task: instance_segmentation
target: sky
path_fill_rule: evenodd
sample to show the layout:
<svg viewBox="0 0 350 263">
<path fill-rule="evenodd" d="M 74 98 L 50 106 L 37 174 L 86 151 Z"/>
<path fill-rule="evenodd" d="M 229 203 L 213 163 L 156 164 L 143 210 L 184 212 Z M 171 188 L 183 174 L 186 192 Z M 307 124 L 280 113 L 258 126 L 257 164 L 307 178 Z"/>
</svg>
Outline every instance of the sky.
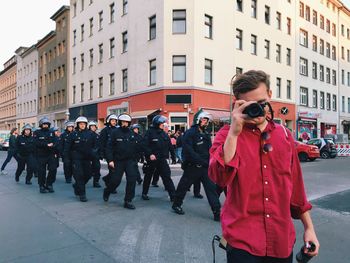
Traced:
<svg viewBox="0 0 350 263">
<path fill-rule="evenodd" d="M 12 0 L 10 1 L 2 1 L 0 11 L 0 34 L 1 38 L 0 43 L 0 70 L 3 70 L 3 64 L 14 55 L 14 52 L 18 47 L 23 46 L 29 47 L 34 44 L 52 30 L 54 30 L 55 26 L 54 22 L 49 18 L 63 5 L 69 5 L 69 0 Z M 350 0 L 341 0 L 345 5 L 350 8 Z"/>
<path fill-rule="evenodd" d="M 52 30 L 55 30 L 55 23 L 50 18 L 62 5 L 69 5 L 69 0 L 12 0 L 10 1 L 1 1 L 0 16 L 0 70 L 3 70 L 3 64 L 14 55 L 14 51 L 21 46 L 29 47 L 34 44 Z"/>
</svg>

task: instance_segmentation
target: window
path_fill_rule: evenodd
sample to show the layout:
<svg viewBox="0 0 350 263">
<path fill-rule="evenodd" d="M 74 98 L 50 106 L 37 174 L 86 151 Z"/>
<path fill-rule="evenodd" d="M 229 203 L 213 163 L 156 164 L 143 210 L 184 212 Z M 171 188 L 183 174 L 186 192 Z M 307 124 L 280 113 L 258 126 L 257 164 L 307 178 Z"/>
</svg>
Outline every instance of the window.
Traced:
<svg viewBox="0 0 350 263">
<path fill-rule="evenodd" d="M 320 81 L 324 81 L 324 66 L 322 65 L 318 66 L 320 67 Z"/>
<path fill-rule="evenodd" d="M 308 60 L 304 58 L 300 57 L 300 74 L 306 76 L 308 76 Z"/>
<path fill-rule="evenodd" d="M 113 58 L 114 56 L 115 44 L 115 40 L 116 39 L 112 38 L 110 40 L 110 58 Z"/>
<path fill-rule="evenodd" d="M 332 35 L 335 36 L 336 36 L 336 26 L 333 22 L 332 24 Z"/>
<path fill-rule="evenodd" d="M 329 59 L 330 57 L 330 43 L 327 42 L 326 45 L 326 55 Z"/>
<path fill-rule="evenodd" d="M 330 33 L 330 20 L 328 19 L 326 19 L 326 32 L 329 33 Z"/>
<path fill-rule="evenodd" d="M 208 15 L 205 15 L 205 37 L 211 39 L 212 39 L 212 17 Z"/>
<path fill-rule="evenodd" d="M 84 53 L 83 53 L 80 55 L 81 59 L 81 66 L 80 70 L 83 71 L 84 69 Z"/>
<path fill-rule="evenodd" d="M 312 62 L 312 77 L 313 79 L 317 79 L 317 63 L 316 62 Z"/>
<path fill-rule="evenodd" d="M 320 28 L 324 30 L 324 16 L 322 15 L 320 15 Z"/>
<path fill-rule="evenodd" d="M 345 30 L 343 23 L 341 26 L 341 35 L 344 36 L 345 36 L 345 32 L 344 28 Z"/>
<path fill-rule="evenodd" d="M 102 63 L 103 61 L 103 44 L 100 44 L 99 47 L 99 56 L 98 63 Z"/>
<path fill-rule="evenodd" d="M 257 18 L 257 0 L 251 0 L 251 17 L 253 18 Z"/>
<path fill-rule="evenodd" d="M 350 113 L 350 98 L 348 98 L 348 113 Z"/>
<path fill-rule="evenodd" d="M 149 61 L 149 84 L 151 85 L 155 85 L 156 83 L 156 74 L 157 76 L 156 71 L 157 73 L 156 64 L 156 59 Z"/>
<path fill-rule="evenodd" d="M 317 11 L 313 10 L 313 24 L 317 26 L 318 22 L 318 15 Z"/>
<path fill-rule="evenodd" d="M 75 74 L 76 72 L 76 58 L 73 58 L 73 64 L 72 73 Z"/>
<path fill-rule="evenodd" d="M 89 21 L 89 36 L 92 36 L 93 34 L 93 18 L 90 18 Z"/>
<path fill-rule="evenodd" d="M 322 39 L 320 39 L 320 54 L 323 55 L 324 55 L 324 40 Z"/>
<path fill-rule="evenodd" d="M 264 45 L 265 49 L 265 57 L 266 59 L 270 59 L 270 41 L 265 39 L 265 47 Z"/>
<path fill-rule="evenodd" d="M 341 58 L 344 59 L 345 59 L 345 51 L 343 45 L 341 48 Z"/>
<path fill-rule="evenodd" d="M 265 22 L 266 24 L 270 24 L 270 7 L 266 5 L 265 6 L 265 12 L 264 16 L 265 18 Z"/>
<path fill-rule="evenodd" d="M 291 81 L 289 80 L 287 80 L 287 99 L 291 99 Z"/>
<path fill-rule="evenodd" d="M 185 34 L 186 32 L 186 10 L 173 10 L 173 34 Z"/>
<path fill-rule="evenodd" d="M 127 31 L 126 31 L 122 33 L 122 50 L 123 54 L 125 52 L 127 52 L 128 46 L 128 38 Z"/>
<path fill-rule="evenodd" d="M 111 95 L 114 95 L 115 93 L 115 77 L 114 73 L 112 73 L 108 76 L 110 77 L 109 94 Z"/>
<path fill-rule="evenodd" d="M 288 16 L 287 18 L 287 34 L 290 35 L 291 35 L 291 20 Z"/>
<path fill-rule="evenodd" d="M 316 52 L 317 52 L 317 36 L 313 35 L 312 38 L 312 50 Z"/>
<path fill-rule="evenodd" d="M 350 39 L 350 29 L 348 27 L 347 32 L 347 39 Z"/>
<path fill-rule="evenodd" d="M 80 101 L 83 102 L 84 100 L 84 83 L 81 83 L 81 91 L 80 96 L 81 94 L 80 98 Z"/>
<path fill-rule="evenodd" d="M 76 86 L 73 86 L 73 94 L 72 99 L 74 105 L 76 102 Z M 46 97 L 45 95 L 44 102 L 44 106 L 46 101 Z"/>
<path fill-rule="evenodd" d="M 320 94 L 320 109 L 325 109 L 325 96 L 324 92 L 321 91 Z"/>
<path fill-rule="evenodd" d="M 122 92 L 127 92 L 128 88 L 128 71 L 129 70 L 125 69 L 123 70 L 122 71 Z"/>
<path fill-rule="evenodd" d="M 149 18 L 149 40 L 152 40 L 156 38 L 156 16 L 153 16 Z"/>
<path fill-rule="evenodd" d="M 276 45 L 276 61 L 277 63 L 281 63 L 281 45 L 277 44 Z"/>
<path fill-rule="evenodd" d="M 252 34 L 251 37 L 251 54 L 256 55 L 257 55 L 257 36 Z"/>
<path fill-rule="evenodd" d="M 334 95 L 332 97 L 332 107 L 333 111 L 337 111 L 337 97 L 338 96 Z"/>
<path fill-rule="evenodd" d="M 345 96 L 342 96 L 342 112 L 345 112 Z"/>
<path fill-rule="evenodd" d="M 212 60 L 206 59 L 205 60 L 205 82 L 206 84 L 210 84 L 211 86 L 212 82 L 212 76 L 213 64 Z"/>
<path fill-rule="evenodd" d="M 76 12 L 77 6 L 76 2 L 74 3 L 73 4 L 73 17 L 77 16 L 76 15 Z"/>
<path fill-rule="evenodd" d="M 332 46 L 332 59 L 335 60 L 336 60 L 336 47 L 334 46 Z"/>
<path fill-rule="evenodd" d="M 291 64 L 291 49 L 287 48 L 286 59 L 287 65 L 290 66 Z"/>
<path fill-rule="evenodd" d="M 103 95 L 103 77 L 100 77 L 99 80 L 99 86 L 98 93 L 98 97 L 102 97 Z"/>
<path fill-rule="evenodd" d="M 123 0 L 123 15 L 127 14 L 128 12 L 128 0 Z"/>
<path fill-rule="evenodd" d="M 242 41 L 243 34 L 242 30 L 238 29 L 236 29 L 236 49 L 241 50 L 243 50 Z"/>
<path fill-rule="evenodd" d="M 350 62 L 350 51 L 348 48 L 347 53 L 347 62 Z"/>
<path fill-rule="evenodd" d="M 173 82 L 185 82 L 186 80 L 186 56 L 173 56 L 173 70 L 172 68 L 173 74 Z"/>
<path fill-rule="evenodd" d="M 89 83 L 89 99 L 92 100 L 93 98 L 93 80 L 90 80 Z"/>
<path fill-rule="evenodd" d="M 81 11 L 85 10 L 84 9 L 84 0 L 81 0 Z"/>
<path fill-rule="evenodd" d="M 330 68 L 326 68 L 326 82 L 329 83 L 330 83 Z"/>
<path fill-rule="evenodd" d="M 236 0 L 236 10 L 240 12 L 243 12 L 243 0 Z"/>
<path fill-rule="evenodd" d="M 308 47 L 308 32 L 302 29 L 300 29 L 300 43 L 299 41 L 300 45 L 301 45 L 305 47 Z"/>
<path fill-rule="evenodd" d="M 102 30 L 103 28 L 103 11 L 100 11 L 99 14 L 99 30 Z"/>
<path fill-rule="evenodd" d="M 342 70 L 341 73 L 341 81 L 342 85 L 345 85 L 345 70 Z"/>
<path fill-rule="evenodd" d="M 277 98 L 281 98 L 281 78 L 276 78 L 276 96 Z"/>
<path fill-rule="evenodd" d="M 276 28 L 279 30 L 281 30 L 281 13 L 280 12 L 276 12 Z"/>
<path fill-rule="evenodd" d="M 77 45 L 76 44 L 76 30 L 73 30 L 73 46 Z"/>
<path fill-rule="evenodd" d="M 299 4 L 299 16 L 303 18 L 304 18 L 304 4 L 305 3 L 301 2 Z"/>
<path fill-rule="evenodd" d="M 317 90 L 313 90 L 312 99 L 312 106 L 313 108 L 317 108 L 318 107 L 317 103 L 318 105 L 318 97 Z"/>
<path fill-rule="evenodd" d="M 81 43 L 84 39 L 84 24 L 82 24 L 81 27 Z"/>
<path fill-rule="evenodd" d="M 300 105 L 304 106 L 308 106 L 308 89 L 304 87 L 300 87 Z"/>
<path fill-rule="evenodd" d="M 90 59 L 89 63 L 89 67 L 92 67 L 93 65 L 93 49 L 90 49 L 89 52 L 89 57 Z"/>
<path fill-rule="evenodd" d="M 305 10 L 305 19 L 308 21 L 310 21 L 310 7 L 306 5 Z"/>
<path fill-rule="evenodd" d="M 115 4 L 113 3 L 109 5 L 110 9 L 110 23 L 113 23 L 114 21 L 115 8 Z"/>
<path fill-rule="evenodd" d="M 337 83 L 336 78 L 336 70 L 332 70 L 332 84 L 335 85 L 336 85 L 336 81 Z"/>
</svg>

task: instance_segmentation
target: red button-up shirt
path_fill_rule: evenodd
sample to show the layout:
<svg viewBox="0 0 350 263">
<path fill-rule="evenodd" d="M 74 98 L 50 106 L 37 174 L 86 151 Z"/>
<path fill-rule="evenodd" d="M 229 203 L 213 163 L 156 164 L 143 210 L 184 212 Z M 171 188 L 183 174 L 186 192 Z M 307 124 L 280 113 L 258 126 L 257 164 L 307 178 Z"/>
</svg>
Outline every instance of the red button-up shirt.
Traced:
<svg viewBox="0 0 350 263">
<path fill-rule="evenodd" d="M 221 213 L 222 228 L 224 237 L 232 247 L 244 250 L 256 256 L 267 256 L 281 258 L 286 258 L 291 254 L 295 241 L 295 231 L 292 218 L 298 219 L 301 214 L 311 209 L 311 205 L 307 200 L 304 187 L 301 169 L 292 134 L 287 129 L 270 121 L 264 131 L 269 133 L 270 139 L 263 141 L 260 130 L 254 126 L 244 126 L 242 133 L 238 136 L 236 153 L 232 160 L 225 165 L 223 157 L 223 148 L 230 126 L 223 127 L 217 134 L 210 152 L 210 158 L 209 175 L 212 180 L 222 187 L 227 186 L 227 197 Z M 272 151 L 265 153 L 262 149 L 265 143 L 272 144 Z"/>
</svg>

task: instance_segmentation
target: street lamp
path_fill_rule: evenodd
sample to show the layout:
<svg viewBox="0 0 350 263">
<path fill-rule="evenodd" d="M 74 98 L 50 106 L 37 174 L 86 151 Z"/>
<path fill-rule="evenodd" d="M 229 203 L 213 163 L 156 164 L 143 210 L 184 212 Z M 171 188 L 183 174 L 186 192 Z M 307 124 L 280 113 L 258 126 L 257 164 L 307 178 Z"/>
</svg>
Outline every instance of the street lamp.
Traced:
<svg viewBox="0 0 350 263">
<path fill-rule="evenodd" d="M 70 113 L 68 109 L 67 109 L 65 113 L 66 117 L 67 122 L 68 121 L 70 116 Z"/>
</svg>

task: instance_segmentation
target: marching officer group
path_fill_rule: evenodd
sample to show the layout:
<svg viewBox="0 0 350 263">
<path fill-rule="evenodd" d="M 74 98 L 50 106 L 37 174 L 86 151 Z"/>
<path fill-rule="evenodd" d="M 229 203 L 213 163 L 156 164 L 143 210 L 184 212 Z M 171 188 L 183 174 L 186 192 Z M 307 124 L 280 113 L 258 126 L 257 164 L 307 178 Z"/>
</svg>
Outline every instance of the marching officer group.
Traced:
<svg viewBox="0 0 350 263">
<path fill-rule="evenodd" d="M 171 201 L 172 210 L 179 215 L 184 214 L 182 203 L 189 188 L 200 181 L 203 185 L 215 222 L 220 220 L 220 206 L 219 196 L 216 186 L 208 177 L 209 155 L 209 150 L 211 146 L 211 139 L 206 129 L 212 117 L 204 111 L 196 115 L 193 126 L 184 133 L 182 140 L 182 164 L 183 174 L 176 189 L 172 179 L 168 160 L 170 154 L 173 164 L 176 160 L 174 148 L 168 135 L 164 130 L 167 120 L 164 116 L 158 115 L 153 118 L 151 127 L 147 130 L 144 136 L 139 134 L 140 126 L 136 124 L 131 125 L 132 117 L 125 113 L 119 115 L 111 114 L 106 117 L 105 127 L 97 134 L 97 123 L 81 116 L 74 121 L 66 121 L 64 131 L 61 135 L 57 128 L 52 127 L 49 119 L 45 117 L 39 120 L 39 128 L 33 132 L 31 125 L 27 124 L 23 127 L 22 132 L 16 139 L 16 158 L 18 165 L 15 175 L 15 180 L 19 183 L 20 176 L 26 167 L 26 174 L 25 183 L 31 185 L 33 176 L 38 177 L 39 193 L 54 193 L 53 185 L 55 181 L 60 158 L 62 159 L 65 182 L 73 186 L 74 193 L 81 202 L 87 202 L 86 185 L 92 177 L 94 188 L 101 188 L 100 177 L 104 182 L 105 186 L 102 196 L 104 201 L 108 203 L 110 195 L 116 193 L 125 173 L 126 181 L 124 203 L 124 207 L 128 209 L 135 209 L 134 201 L 136 184 L 143 183 L 141 199 L 150 200 L 148 193 L 153 176 L 160 176 Z M 106 160 L 108 167 L 108 174 L 101 176 L 101 160 Z M 139 161 L 143 163 L 144 179 L 142 179 L 138 166 Z"/>
</svg>

